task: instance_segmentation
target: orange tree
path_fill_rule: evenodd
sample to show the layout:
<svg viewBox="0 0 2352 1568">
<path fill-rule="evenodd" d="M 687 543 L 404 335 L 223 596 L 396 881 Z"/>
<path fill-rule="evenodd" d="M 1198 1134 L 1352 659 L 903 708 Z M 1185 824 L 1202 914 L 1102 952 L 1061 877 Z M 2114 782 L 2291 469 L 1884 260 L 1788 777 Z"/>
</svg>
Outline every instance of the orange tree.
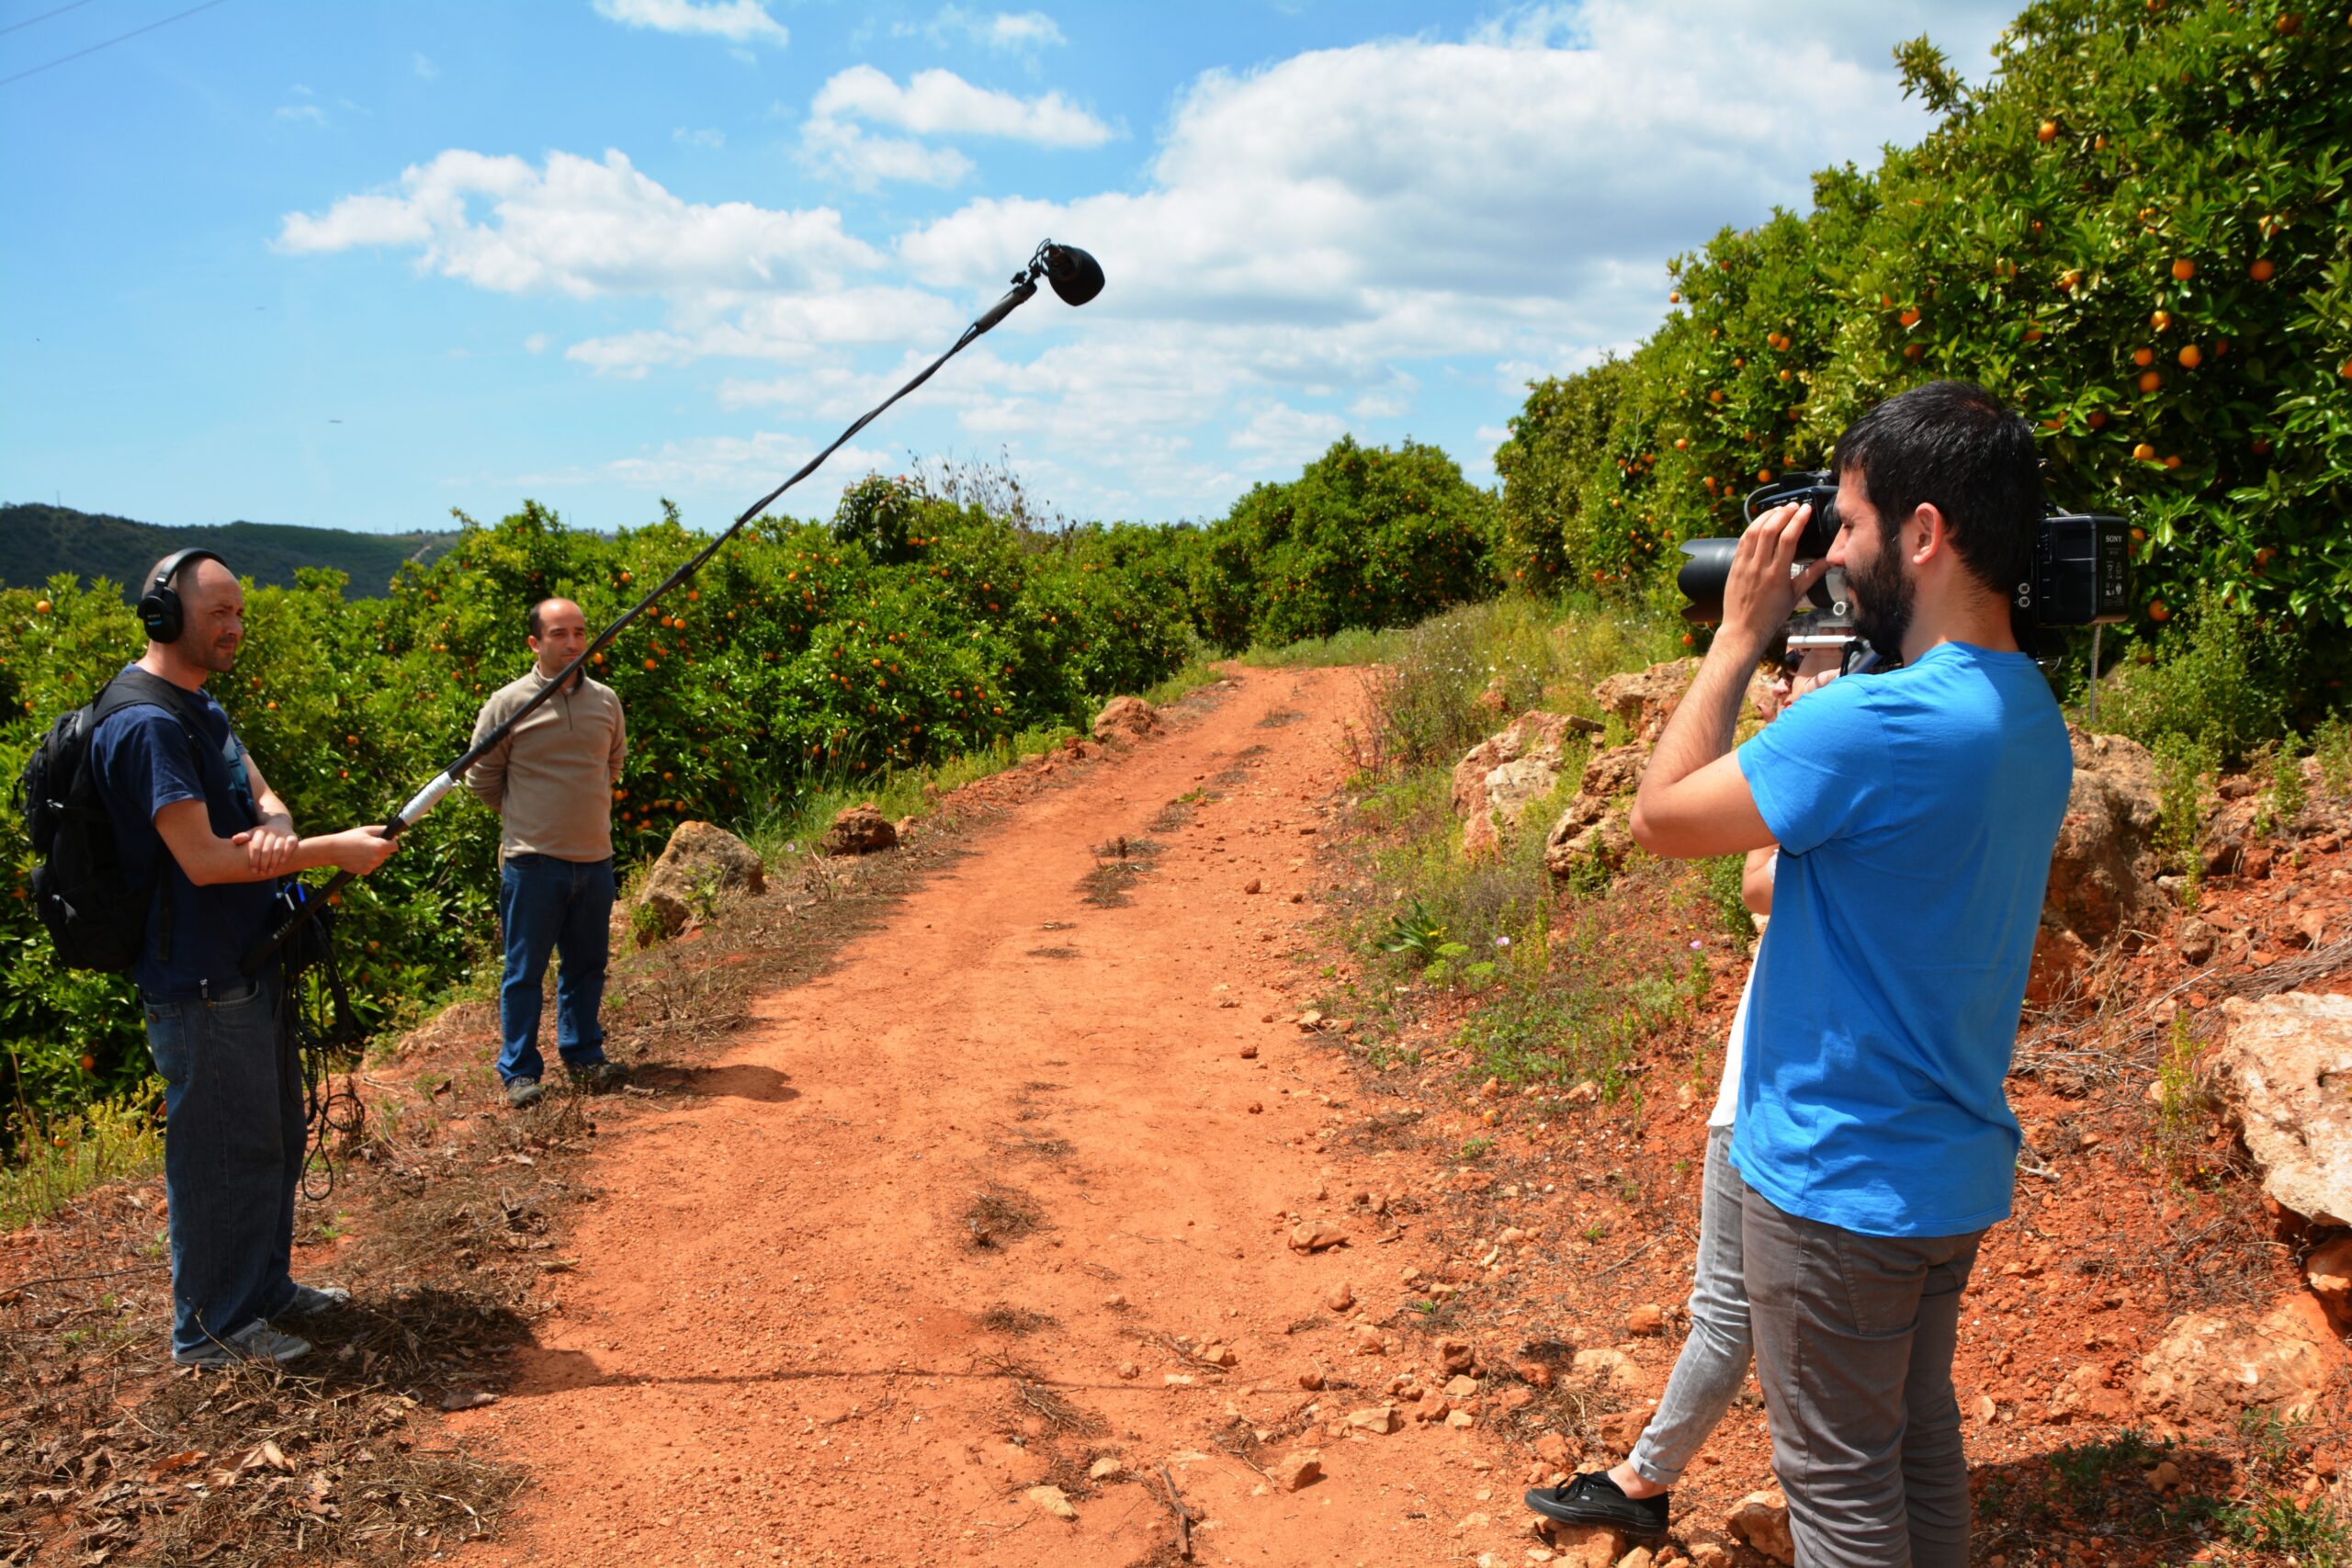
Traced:
<svg viewBox="0 0 2352 1568">
<path fill-rule="evenodd" d="M 2067 505 L 2127 512 L 2134 521 L 2143 637 L 2198 594 L 2312 654 L 2305 676 L 2334 677 L 2352 603 L 2352 538 L 2344 526 L 2352 479 L 2352 31 L 2342 18 L 2267 0 L 2051 0 L 2026 9 L 2000 47 L 2000 72 L 1986 86 L 1962 83 L 1924 39 L 1897 51 L 1907 85 L 1943 118 L 1917 147 L 1890 150 L 1875 173 L 1837 168 L 1815 176 L 1813 210 L 1730 232 L 1674 263 L 1668 320 L 1625 363 L 1533 387 L 1502 452 L 1504 555 L 1515 571 L 1539 562 L 1545 579 L 1657 585 L 1679 559 L 1675 544 L 1736 525 L 1738 496 L 1770 473 L 1823 463 L 1839 429 L 1871 402 L 1935 376 L 1979 379 L 2028 413 L 2042 433 L 2051 493 Z"/>
</svg>

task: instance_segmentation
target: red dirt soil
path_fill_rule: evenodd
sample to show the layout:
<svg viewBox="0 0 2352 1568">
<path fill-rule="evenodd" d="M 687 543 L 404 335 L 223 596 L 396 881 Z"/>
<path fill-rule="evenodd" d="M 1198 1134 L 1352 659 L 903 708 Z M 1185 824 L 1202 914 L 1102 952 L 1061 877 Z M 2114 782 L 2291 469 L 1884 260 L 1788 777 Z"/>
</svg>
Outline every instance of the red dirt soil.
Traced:
<svg viewBox="0 0 2352 1568">
<path fill-rule="evenodd" d="M 1313 1145 L 1324 1102 L 1354 1081 L 1340 1053 L 1296 1027 L 1298 974 L 1283 940 L 1305 919 L 1314 839 L 1345 765 L 1334 741 L 1360 698 L 1352 671 L 1247 671 L 1225 698 L 978 833 L 968 856 L 910 894 L 822 978 L 767 998 L 736 1047 L 696 1074 L 698 1093 L 630 1122 L 598 1154 L 599 1200 L 582 1211 L 567 1250 L 580 1259 L 501 1404 L 449 1418 L 455 1435 L 526 1466 L 535 1481 L 516 1528 L 468 1557 L 510 1562 L 1133 1562 L 1169 1554 L 1176 1530 L 1160 1465 L 1194 1515 L 1194 1557 L 1205 1562 L 1394 1562 L 1453 1554 L 1455 1518 L 1487 1487 L 1499 1529 L 1524 1528 L 1499 1442 L 1479 1427 L 1334 1439 L 1319 1426 L 1377 1402 L 1399 1355 L 1350 1356 L 1326 1296 L 1343 1281 L 1389 1312 L 1398 1259 L 1359 1218 L 1350 1245 L 1309 1256 L 1288 1247 L 1284 1210 L 1341 1216 Z M 1081 882 L 1120 837 L 1162 840 L 1157 863 L 1117 908 L 1089 904 Z M 1291 1494 L 1244 1460 L 1262 1432 L 1268 1468 L 1291 1448 L 1320 1448 L 1326 1479 Z M 1169 1343 L 1176 1335 L 1232 1347 L 1238 1362 L 1222 1371 Z M 1051 1516 L 1023 1489 L 1052 1481 L 1075 1503 L 1075 1522 Z M 1207 787 L 1187 827 L 1149 826 L 1179 796 Z M 1335 1386 L 1304 1393 L 1299 1374 L 1315 1367 Z M 1117 1478 L 1087 1479 L 1102 1456 L 1120 1461 Z M 1296 713 L 1276 738 L 1260 720 Z"/>
</svg>

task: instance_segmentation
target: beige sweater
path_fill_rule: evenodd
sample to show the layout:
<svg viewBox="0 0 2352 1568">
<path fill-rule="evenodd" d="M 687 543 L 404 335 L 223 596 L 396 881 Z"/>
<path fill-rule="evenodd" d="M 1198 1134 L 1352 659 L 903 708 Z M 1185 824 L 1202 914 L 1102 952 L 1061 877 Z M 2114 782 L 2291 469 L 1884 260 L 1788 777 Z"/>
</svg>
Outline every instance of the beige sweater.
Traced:
<svg viewBox="0 0 2352 1568">
<path fill-rule="evenodd" d="M 549 699 L 467 771 L 465 783 L 503 818 L 501 855 L 536 853 L 571 862 L 593 862 L 611 857 L 611 792 L 619 782 L 627 749 L 623 709 L 612 688 L 584 678 L 571 691 Z M 526 675 L 491 695 L 477 719 L 473 739 L 478 742 L 548 683 L 535 665 Z"/>
</svg>

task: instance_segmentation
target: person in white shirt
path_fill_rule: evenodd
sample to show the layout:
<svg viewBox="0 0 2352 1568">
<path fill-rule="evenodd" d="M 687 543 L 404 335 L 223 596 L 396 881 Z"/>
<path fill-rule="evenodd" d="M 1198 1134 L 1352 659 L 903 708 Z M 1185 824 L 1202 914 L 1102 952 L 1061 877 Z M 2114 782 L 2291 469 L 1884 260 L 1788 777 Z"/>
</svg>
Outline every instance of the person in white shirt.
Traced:
<svg viewBox="0 0 2352 1568">
<path fill-rule="evenodd" d="M 1669 1491 L 1730 1404 L 1747 1376 L 1752 1352 L 1748 1303 L 1743 1280 L 1742 1213 L 1746 1186 L 1730 1156 L 1754 970 L 1752 965 L 1730 1027 L 1720 1090 L 1709 1117 L 1701 1203 L 1701 1233 L 1690 1307 L 1691 1327 L 1655 1413 L 1628 1458 L 1605 1472 L 1581 1473 L 1561 1486 L 1532 1490 L 1525 1500 L 1534 1511 L 1565 1522 L 1611 1524 L 1633 1533 L 1662 1535 L 1667 1529 Z M 1837 676 L 1838 658 L 1829 650 L 1792 650 L 1780 660 L 1757 708 L 1768 725 L 1795 697 Z M 1748 851 L 1741 882 L 1743 901 L 1756 919 L 1759 945 L 1769 922 L 1777 847 Z"/>
</svg>

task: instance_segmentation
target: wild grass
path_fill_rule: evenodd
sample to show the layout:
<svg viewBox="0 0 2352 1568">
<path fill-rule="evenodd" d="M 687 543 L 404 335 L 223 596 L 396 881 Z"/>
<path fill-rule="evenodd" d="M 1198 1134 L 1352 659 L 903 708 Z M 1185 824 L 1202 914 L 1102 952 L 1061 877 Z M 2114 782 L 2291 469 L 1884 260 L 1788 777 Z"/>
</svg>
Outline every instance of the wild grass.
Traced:
<svg viewBox="0 0 2352 1568">
<path fill-rule="evenodd" d="M 162 1080 L 152 1078 L 140 1090 L 92 1103 L 77 1112 L 44 1121 L 27 1111 L 27 1135 L 16 1160 L 0 1170 L 0 1232 L 10 1231 L 50 1215 L 89 1190 L 116 1179 L 141 1175 L 161 1167 L 164 1137 L 152 1111 L 163 1094 Z"/>
<path fill-rule="evenodd" d="M 1687 1012 L 1707 992 L 1704 964 L 1636 966 L 1596 928 L 1564 934 L 1555 924 L 1589 892 L 1558 887 L 1543 863 L 1545 834 L 1579 786 L 1587 742 L 1572 735 L 1555 788 L 1500 830 L 1494 852 L 1469 857 L 1451 803 L 1451 771 L 1471 747 L 1530 708 L 1599 717 L 1592 687 L 1603 678 L 1680 655 L 1680 625 L 1637 606 L 1511 599 L 1453 610 L 1410 629 L 1253 654 L 1262 663 L 1379 656 L 1385 667 L 1366 680 L 1365 706 L 1352 739 L 1358 818 L 1371 895 L 1350 912 L 1350 938 L 1363 957 L 1360 979 L 1332 1004 L 1359 1016 L 1361 1048 L 1375 1068 L 1405 1059 L 1385 1038 L 1396 1015 L 1441 994 L 1477 1002 L 1453 1035 L 1465 1073 L 1514 1084 L 1594 1082 L 1611 1102 L 1631 1091 L 1633 1061 L 1645 1040 Z M 1728 898 L 1736 906 L 1738 857 L 1730 857 Z"/>
</svg>

